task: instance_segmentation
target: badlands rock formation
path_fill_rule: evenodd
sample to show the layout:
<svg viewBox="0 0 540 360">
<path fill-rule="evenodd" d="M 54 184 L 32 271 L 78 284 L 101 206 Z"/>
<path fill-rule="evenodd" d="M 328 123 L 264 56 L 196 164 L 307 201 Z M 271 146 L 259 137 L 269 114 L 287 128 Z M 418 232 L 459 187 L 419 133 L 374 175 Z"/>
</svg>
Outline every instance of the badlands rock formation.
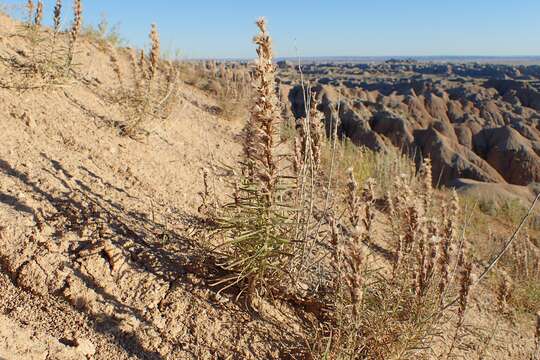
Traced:
<svg viewBox="0 0 540 360">
<path fill-rule="evenodd" d="M 479 64 L 425 64 L 413 62 L 388 61 L 382 64 L 371 65 L 331 64 L 310 65 L 306 67 L 306 75 L 311 82 L 316 84 L 313 89 L 321 101 L 320 110 L 324 112 L 327 129 L 338 121 L 338 133 L 358 145 L 382 152 L 393 145 L 410 155 L 418 162 L 424 157 L 429 157 L 433 160 L 435 181 L 442 185 L 456 185 L 456 179 L 463 178 L 480 182 L 527 186 L 540 181 L 540 66 L 483 65 Z M 283 82 L 291 85 L 281 85 L 289 100 L 292 114 L 297 118 L 304 115 L 304 99 L 302 87 L 286 80 L 289 73 L 283 72 Z"/>
</svg>

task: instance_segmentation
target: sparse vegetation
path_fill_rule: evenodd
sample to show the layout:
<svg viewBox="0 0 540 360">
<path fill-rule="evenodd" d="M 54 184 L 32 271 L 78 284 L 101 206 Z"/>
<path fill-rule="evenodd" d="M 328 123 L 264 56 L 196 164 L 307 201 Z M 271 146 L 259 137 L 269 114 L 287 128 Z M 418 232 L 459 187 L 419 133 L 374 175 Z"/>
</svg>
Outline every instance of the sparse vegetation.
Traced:
<svg viewBox="0 0 540 360">
<path fill-rule="evenodd" d="M 126 41 L 122 37 L 120 31 L 120 24 L 111 25 L 105 13 L 101 14 L 101 19 L 97 26 L 89 25 L 85 25 L 82 30 L 82 36 L 89 38 L 98 43 L 101 47 L 106 47 L 110 45 L 117 47 L 126 46 Z"/>
<path fill-rule="evenodd" d="M 35 4 L 32 0 L 28 0 L 26 4 L 26 22 L 19 35 L 29 42 L 30 53 L 21 53 L 15 56 L 0 59 L 9 67 L 10 73 L 2 81 L 2 87 L 7 88 L 15 88 L 21 90 L 42 88 L 52 86 L 60 86 L 66 83 L 72 69 L 75 46 L 82 22 L 82 5 L 80 0 L 74 1 L 74 17 L 73 24 L 67 36 L 61 35 L 62 1 L 56 0 L 53 15 L 53 31 L 44 31 L 42 26 L 44 6 L 41 0 Z M 67 43 L 59 46 L 59 41 L 63 37 Z"/>
<path fill-rule="evenodd" d="M 248 114 L 249 104 L 251 97 L 251 84 L 250 86 L 251 73 L 247 65 L 239 63 L 222 63 L 218 65 L 215 61 L 201 61 L 194 63 L 183 63 L 181 70 L 181 78 L 188 84 L 196 87 L 208 93 L 216 99 L 217 113 L 222 117 L 228 120 L 245 120 Z"/>
<path fill-rule="evenodd" d="M 53 160 L 54 180 L 73 193 L 69 201 L 40 189 L 40 183 L 1 160 L 1 173 L 40 196 L 54 210 L 35 210 L 8 194 L 0 200 L 15 211 L 28 212 L 37 226 L 24 239 L 26 245 L 45 237 L 44 255 L 62 253 L 62 262 L 77 261 L 76 270 L 34 254 L 54 271 L 31 258 L 24 263 L 17 256 L 0 254 L 2 265 L 16 284 L 37 276 L 39 292 L 61 296 L 77 309 L 121 325 L 110 331 L 115 341 L 131 340 L 144 331 L 147 343 L 132 345 L 145 356 L 171 350 L 184 337 L 183 330 L 171 334 L 167 311 L 186 318 L 183 307 L 194 307 L 189 311 L 227 312 L 228 323 L 243 317 L 244 324 L 267 321 L 265 310 L 278 309 L 271 328 L 286 331 L 287 341 L 271 343 L 272 356 L 308 359 L 454 359 L 474 352 L 481 359 L 492 340 L 468 321 L 468 314 L 484 306 L 474 290 L 488 291 L 498 316 L 495 324 L 516 321 L 516 313 L 531 318 L 540 308 L 540 249 L 530 211 L 514 200 L 500 204 L 459 197 L 456 192 L 434 189 L 431 159 L 425 159 L 417 166 L 394 147 L 380 153 L 356 145 L 339 133 L 337 123 L 325 129 L 319 94 L 304 84 L 304 116 L 298 119 L 288 118 L 278 92 L 272 42 L 264 17 L 257 21 L 257 61 L 252 65 L 210 62 L 182 63 L 175 59 L 163 60 L 158 25 L 152 24 L 149 35 L 150 51 L 120 48 L 120 37 L 104 18 L 97 29 L 83 27 L 82 1 L 74 0 L 74 21 L 66 33 L 61 32 L 62 0 L 55 2 L 52 30 L 43 30 L 43 1 L 26 2 L 27 17 L 18 34 L 31 51 L 1 60 L 11 72 L 3 88 L 30 89 L 77 81 L 96 106 L 106 104 L 123 118 L 115 123 L 65 92 L 71 110 L 116 126 L 122 135 L 139 140 L 154 122 L 165 119 L 177 108 L 181 80 L 207 93 L 192 89 L 194 109 L 203 97 L 207 102 L 195 114 L 217 121 L 201 128 L 200 134 L 216 126 L 216 137 L 223 136 L 219 121 L 246 119 L 241 135 L 241 152 L 233 165 L 204 160 L 200 218 L 190 215 L 169 227 L 168 219 L 178 212 L 172 201 L 161 206 L 167 214 L 163 225 L 156 220 L 151 190 L 151 214 L 141 214 L 94 195 L 79 178 L 90 180 L 112 192 L 140 201 L 126 191 L 77 164 L 78 178 Z M 93 162 L 102 162 L 131 187 L 143 182 L 123 163 L 134 141 L 106 133 L 115 141 L 105 157 L 64 134 L 65 126 L 53 134 Z M 106 54 L 109 74 L 116 77 L 106 85 L 99 79 L 79 74 L 78 55 L 85 47 L 84 36 Z M 132 282 L 128 291 L 98 289 L 102 276 L 93 273 L 94 267 L 116 282 L 133 275 L 145 290 L 136 308 L 126 303 L 134 298 Z M 462 202 L 474 215 L 480 214 L 485 224 L 472 224 L 486 242 L 481 245 L 469 241 L 471 218 L 463 209 Z M 519 227 L 514 234 L 485 235 L 494 217 L 505 226 Z M 10 114 L 29 129 L 21 143 L 35 135 L 29 114 Z M 540 358 L 540 317 L 538 313 L 535 334 L 531 359 Z M 194 160 L 183 154 L 159 164 Z M 93 280 L 97 285 L 82 296 L 77 292 Z M 212 177 L 221 172 L 217 187 L 227 192 L 218 194 Z M 169 153 L 169 138 L 160 138 L 167 150 L 159 154 Z M 7 231 L 0 225 L 0 238 L 7 241 Z M 104 131 L 97 126 L 90 128 L 101 136 Z M 21 77 L 26 79 L 22 86 L 13 84 Z M 187 295 L 192 296 L 187 303 L 177 304 Z M 236 147 L 231 145 L 228 150 L 233 158 Z M 188 354 L 199 357 L 199 348 Z M 77 271 L 88 272 L 80 280 Z M 31 265 L 39 269 L 26 274 Z M 201 309 L 192 305 L 202 300 Z M 95 263 L 84 264 L 91 257 Z"/>
<path fill-rule="evenodd" d="M 354 169 L 350 168 L 343 201 L 324 201 L 328 193 L 341 190 L 329 187 L 321 191 L 316 184 L 325 183 L 322 173 L 332 176 L 327 168 L 319 168 L 321 147 L 338 148 L 323 142 L 316 100 L 309 102 L 306 119 L 300 119 L 296 145 L 280 146 L 277 140 L 281 113 L 276 103 L 271 44 L 264 20 L 259 20 L 260 35 L 255 38 L 259 56 L 254 75 L 255 97 L 250 119 L 244 130 L 244 153 L 241 163 L 242 171 L 231 180 L 233 187 L 232 202 L 214 217 L 221 243 L 218 254 L 229 274 L 216 283 L 222 290 L 237 287 L 238 296 L 245 292 L 251 300 L 258 296 L 270 296 L 317 304 L 321 310 L 313 326 L 315 337 L 307 340 L 313 357 L 332 359 L 377 359 L 440 356 L 451 356 L 459 344 L 471 287 L 472 266 L 465 251 L 465 242 L 461 235 L 457 194 L 450 204 L 436 204 L 431 186 L 431 164 L 426 162 L 419 177 L 397 173 L 399 156 L 394 157 L 384 175 L 376 163 L 362 171 L 364 190 L 360 192 Z M 385 218 L 376 207 L 378 186 L 370 175 L 388 176 L 390 167 L 398 179 L 384 189 L 391 232 L 382 234 L 384 245 L 378 243 L 374 228 L 379 216 Z M 454 328 L 453 336 L 437 352 L 431 347 L 448 328 L 450 323 Z M 376 259 L 378 246 L 391 246 L 390 264 L 385 265 Z M 363 156 L 356 157 L 354 164 L 360 164 L 367 151 L 350 149 L 343 143 L 343 149 Z M 348 161 L 331 154 L 325 163 L 337 162 L 339 170 Z M 283 150 L 297 148 L 286 155 Z"/>
<path fill-rule="evenodd" d="M 160 60 L 160 41 L 156 24 L 152 24 L 149 37 L 151 42 L 151 49 L 148 58 L 142 49 L 138 54 L 138 59 L 135 50 L 128 49 L 128 54 L 130 61 L 131 79 L 127 80 L 127 76 L 123 74 L 118 64 L 118 57 L 116 48 L 109 44 L 108 49 L 112 68 L 118 80 L 118 87 L 111 93 L 110 100 L 120 106 L 124 115 L 124 122 L 121 126 L 121 134 L 132 137 L 139 137 L 146 132 L 142 125 L 153 119 L 166 119 L 177 100 L 178 70 L 178 64 L 174 61 Z"/>
<path fill-rule="evenodd" d="M 323 168 L 330 168 L 333 159 L 338 174 L 344 174 L 347 169 L 352 168 L 355 176 L 361 186 L 370 178 L 374 179 L 378 185 L 378 191 L 384 194 L 392 187 L 397 176 L 403 175 L 412 180 L 416 171 L 414 163 L 404 155 L 393 149 L 383 152 L 377 152 L 352 144 L 349 139 L 344 139 L 337 142 L 335 149 L 330 145 L 323 148 L 322 161 Z M 340 183 L 344 182 L 343 176 L 341 176 Z"/>
</svg>

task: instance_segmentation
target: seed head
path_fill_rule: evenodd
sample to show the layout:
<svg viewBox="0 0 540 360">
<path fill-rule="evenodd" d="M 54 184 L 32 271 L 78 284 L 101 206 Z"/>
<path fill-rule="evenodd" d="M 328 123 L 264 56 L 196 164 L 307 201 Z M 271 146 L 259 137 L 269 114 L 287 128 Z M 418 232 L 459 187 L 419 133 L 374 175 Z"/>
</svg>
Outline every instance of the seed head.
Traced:
<svg viewBox="0 0 540 360">
<path fill-rule="evenodd" d="M 358 191 L 358 184 L 355 178 L 354 174 L 354 170 L 352 167 L 347 170 L 348 177 L 348 181 L 346 187 L 346 197 L 345 201 L 347 205 L 347 208 L 349 216 L 349 220 L 353 228 L 353 229 L 357 230 L 360 220 L 360 200 L 357 193 Z"/>
<path fill-rule="evenodd" d="M 60 32 L 61 22 L 62 0 L 56 0 L 56 2 L 53 13 L 53 21 L 54 23 L 53 28 L 55 33 L 56 33 Z"/>
<path fill-rule="evenodd" d="M 425 211 L 429 210 L 431 204 L 433 192 L 432 181 L 432 166 L 431 159 L 427 158 L 424 159 L 420 173 L 420 177 L 422 178 L 422 190 L 423 192 L 421 196 L 424 203 Z"/>
<path fill-rule="evenodd" d="M 70 35 L 72 43 L 75 43 L 80 33 L 82 25 L 82 4 L 81 0 L 74 0 L 74 19 L 71 30 L 70 31 Z"/>
<path fill-rule="evenodd" d="M 146 69 L 146 60 L 144 50 L 141 49 L 139 55 L 139 59 L 138 63 L 139 67 L 139 70 L 141 74 L 141 78 L 143 79 L 147 79 L 148 77 L 148 75 Z"/>
<path fill-rule="evenodd" d="M 470 289 L 472 282 L 472 263 L 468 262 L 464 264 L 464 265 L 461 271 L 460 284 L 459 303 L 458 316 L 460 320 L 460 323 L 462 323 L 464 318 L 468 303 L 468 300 Z"/>
<path fill-rule="evenodd" d="M 33 0 L 28 0 L 27 3 L 26 7 L 28 15 L 28 25 L 31 26 L 33 22 L 34 18 L 34 4 Z"/>
<path fill-rule="evenodd" d="M 302 125 L 300 129 L 301 145 L 301 149 L 304 159 L 312 159 L 314 170 L 318 170 L 320 166 L 322 147 L 325 136 L 323 121 L 324 116 L 318 109 L 318 103 L 315 92 L 313 92 L 310 97 L 310 105 L 307 117 L 300 120 Z"/>
<path fill-rule="evenodd" d="M 304 159 L 302 155 L 301 147 L 302 149 L 300 137 L 295 135 L 293 147 L 294 145 L 293 170 L 297 177 L 299 177 L 303 165 Z"/>
<path fill-rule="evenodd" d="M 160 53 L 160 42 L 158 30 L 156 24 L 152 24 L 151 28 L 150 37 L 151 42 L 150 65 L 150 77 L 151 79 L 155 77 L 157 71 Z"/>
<path fill-rule="evenodd" d="M 499 309 L 500 311 L 504 312 L 507 310 L 508 302 L 511 296 L 511 281 L 508 275 L 504 273 L 504 276 L 498 287 L 497 292 L 497 298 Z"/>
<path fill-rule="evenodd" d="M 40 27 L 42 23 L 43 15 L 43 4 L 42 0 L 38 0 L 34 22 L 35 26 Z"/>
<path fill-rule="evenodd" d="M 277 103 L 277 96 L 275 86 L 275 66 L 273 62 L 273 55 L 270 36 L 266 31 L 266 22 L 261 18 L 257 22 L 260 32 L 253 40 L 258 46 L 257 51 L 258 57 L 254 71 L 253 84 L 255 95 L 250 117 L 247 126 L 253 128 L 250 130 L 253 134 L 251 150 L 246 154 L 250 157 L 247 162 L 254 165 L 254 177 L 258 179 L 261 191 L 265 195 L 268 205 L 272 205 L 278 181 L 277 147 L 279 141 L 277 132 L 281 121 L 280 109 Z"/>
</svg>

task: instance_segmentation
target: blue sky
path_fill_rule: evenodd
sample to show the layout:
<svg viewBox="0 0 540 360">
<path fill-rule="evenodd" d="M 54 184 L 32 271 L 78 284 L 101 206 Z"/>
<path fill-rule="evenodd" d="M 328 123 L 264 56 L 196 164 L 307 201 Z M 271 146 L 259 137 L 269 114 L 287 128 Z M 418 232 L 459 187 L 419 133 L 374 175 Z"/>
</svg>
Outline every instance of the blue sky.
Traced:
<svg viewBox="0 0 540 360">
<path fill-rule="evenodd" d="M 213 57 L 220 58 L 254 58 L 254 48 L 250 40 L 255 32 L 254 20 L 261 15 L 267 16 L 277 56 L 373 56 L 490 55 L 499 56 L 540 55 L 540 0 L 270 0 L 266 1 L 246 0 L 154 0 L 150 1 L 104 0 L 83 0 L 85 22 L 97 24 L 101 14 L 105 13 L 111 23 L 118 23 L 123 37 L 136 46 L 143 46 L 148 42 L 147 37 L 150 23 L 157 23 L 165 51 L 179 50 L 183 57 L 190 58 Z M 46 10 L 49 18 L 55 0 L 45 0 Z M 65 0 L 65 5 L 71 16 L 71 0 Z M 26 0 L 0 2 L 24 4 Z"/>
</svg>

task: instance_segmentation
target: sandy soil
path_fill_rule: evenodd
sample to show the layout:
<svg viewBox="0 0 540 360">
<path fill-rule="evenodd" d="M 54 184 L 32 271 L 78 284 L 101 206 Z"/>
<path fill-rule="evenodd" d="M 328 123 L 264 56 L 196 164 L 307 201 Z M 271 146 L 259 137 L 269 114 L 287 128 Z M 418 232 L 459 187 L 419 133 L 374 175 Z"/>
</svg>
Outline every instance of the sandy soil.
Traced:
<svg viewBox="0 0 540 360">
<path fill-rule="evenodd" d="M 0 356 L 8 359 L 31 358 L 154 359 L 277 358 L 292 337 L 280 327 L 283 323 L 250 313 L 224 296 L 218 296 L 209 285 L 212 275 L 202 251 L 196 216 L 202 188 L 202 167 L 219 172 L 218 165 L 231 162 L 240 149 L 235 138 L 241 125 L 220 120 L 209 111 L 215 105 L 206 95 L 182 84 L 179 91 L 180 99 L 167 121 L 148 124 L 149 136 L 140 141 L 118 136 L 118 131 L 109 126 L 110 120 L 120 120 L 120 112 L 98 95 L 115 83 L 108 56 L 86 40 L 78 50 L 78 80 L 60 87 L 30 90 L 0 89 L 0 259 L 4 274 L 0 279 Z M 0 52 L 4 57 L 28 46 L 21 38 L 2 36 Z M 0 19 L 0 35 L 17 31 L 16 24 L 3 15 Z M 128 72 L 127 57 L 120 64 Z M 0 67 L 5 75 L 9 69 Z"/>
</svg>

